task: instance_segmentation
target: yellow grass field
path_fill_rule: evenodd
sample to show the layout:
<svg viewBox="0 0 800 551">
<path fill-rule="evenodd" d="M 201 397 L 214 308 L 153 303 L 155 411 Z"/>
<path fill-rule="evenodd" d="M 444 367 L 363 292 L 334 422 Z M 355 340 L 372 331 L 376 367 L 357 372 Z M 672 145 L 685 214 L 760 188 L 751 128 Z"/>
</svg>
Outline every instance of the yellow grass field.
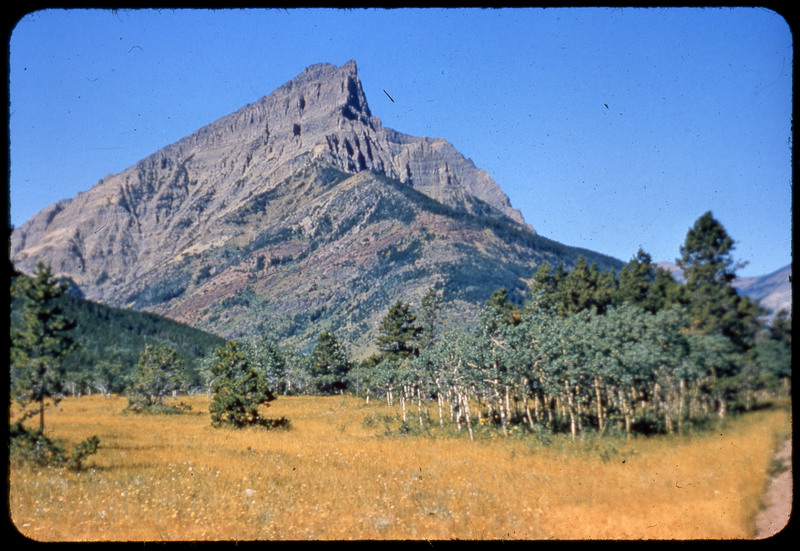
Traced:
<svg viewBox="0 0 800 551">
<path fill-rule="evenodd" d="M 96 433 L 101 440 L 99 453 L 88 458 L 84 472 L 35 468 L 12 460 L 9 475 L 9 504 L 12 522 L 23 536 L 39 541 L 278 540 L 447 539 L 725 539 L 754 537 L 756 516 L 768 482 L 770 464 L 777 446 L 792 432 L 789 408 L 753 412 L 696 436 L 570 442 L 559 438 L 546 447 L 532 438 L 482 438 L 385 435 L 384 415 L 397 416 L 399 409 L 350 397 L 279 397 L 268 410 L 271 417 L 286 416 L 292 422 L 289 430 L 225 429 L 211 427 L 206 396 L 185 398 L 194 408 L 188 415 L 124 415 L 127 399 L 95 397 L 68 398 L 46 412 L 47 434 L 75 443 Z"/>
</svg>

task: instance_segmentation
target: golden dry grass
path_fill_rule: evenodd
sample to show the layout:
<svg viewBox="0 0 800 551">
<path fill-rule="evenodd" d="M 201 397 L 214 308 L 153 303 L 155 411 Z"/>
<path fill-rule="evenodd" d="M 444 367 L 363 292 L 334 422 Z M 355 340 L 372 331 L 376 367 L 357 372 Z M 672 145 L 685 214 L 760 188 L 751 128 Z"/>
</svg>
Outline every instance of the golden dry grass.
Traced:
<svg viewBox="0 0 800 551">
<path fill-rule="evenodd" d="M 9 504 L 12 521 L 22 534 L 37 541 L 82 541 L 370 539 L 720 539 L 753 537 L 756 516 L 768 479 L 768 468 L 781 438 L 790 433 L 790 413 L 780 409 L 752 413 L 700 436 L 569 443 L 559 440 L 548 446 L 536 445 L 534 438 L 483 438 L 473 442 L 464 437 L 383 436 L 384 424 L 363 422 L 398 413 L 379 403 L 368 405 L 353 397 L 280 397 L 269 410 L 270 416 L 288 416 L 293 428 L 279 431 L 218 429 L 211 428 L 206 397 L 192 397 L 193 414 L 154 416 L 124 415 L 125 398 L 69 398 L 47 414 L 48 434 L 73 443 L 97 433 L 102 445 L 80 474 L 60 469 L 38 470 L 15 461 L 11 463 Z"/>
</svg>

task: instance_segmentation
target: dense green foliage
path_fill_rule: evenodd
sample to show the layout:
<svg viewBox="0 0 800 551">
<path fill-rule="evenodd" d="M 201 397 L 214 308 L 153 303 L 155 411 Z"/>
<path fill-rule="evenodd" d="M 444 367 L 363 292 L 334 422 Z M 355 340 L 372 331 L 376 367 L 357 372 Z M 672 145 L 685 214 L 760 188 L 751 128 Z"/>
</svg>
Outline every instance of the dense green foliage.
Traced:
<svg viewBox="0 0 800 551">
<path fill-rule="evenodd" d="M 399 362 L 418 353 L 418 338 L 422 330 L 416 323 L 416 315 L 412 313 L 410 305 L 398 300 L 390 307 L 388 312 L 381 322 L 377 342 L 382 357 L 395 362 Z"/>
<path fill-rule="evenodd" d="M 347 385 L 347 376 L 351 367 L 351 362 L 345 350 L 333 333 L 326 331 L 320 334 L 317 342 L 310 354 L 310 369 L 316 391 L 322 394 L 330 394 L 343 393 Z"/>
<path fill-rule="evenodd" d="M 283 354 L 276 343 L 267 336 L 263 336 L 253 343 L 245 344 L 245 350 L 250 360 L 257 369 L 265 375 L 269 387 L 276 393 L 280 392 L 287 393 L 287 370 L 285 353 Z"/>
<path fill-rule="evenodd" d="M 67 450 L 63 442 L 46 436 L 41 431 L 25 427 L 22 421 L 18 421 L 9 426 L 9 456 L 29 461 L 41 466 L 62 466 L 74 470 L 82 470 L 83 462 L 88 456 L 96 453 L 99 447 L 100 441 L 96 435 L 82 441 L 75 445 L 71 451 Z"/>
<path fill-rule="evenodd" d="M 62 393 L 63 372 L 62 359 L 75 345 L 73 338 L 74 322 L 64 315 L 57 301 L 67 289 L 68 285 L 57 281 L 53 276 L 50 268 L 39 262 L 32 278 L 18 278 L 12 282 L 11 296 L 21 301 L 21 313 L 17 323 L 10 325 L 11 395 L 23 408 L 32 403 L 38 405 L 40 432 L 44 430 L 44 408 L 47 400 L 58 401 Z"/>
<path fill-rule="evenodd" d="M 359 370 L 366 394 L 382 394 L 390 404 L 398 398 L 403 405 L 403 421 L 407 421 L 406 400 L 437 399 L 440 425 L 449 420 L 473 433 L 475 427 L 499 426 L 506 435 L 513 428 L 534 433 L 568 431 L 574 437 L 588 430 L 626 434 L 683 431 L 686 427 L 705 424 L 711 416 L 752 408 L 758 399 L 787 393 L 791 382 L 791 315 L 780 313 L 769 327 L 763 326 L 759 304 L 737 294 L 730 284 L 735 273 L 730 255 L 733 243 L 719 223 L 707 212 L 688 233 L 680 262 L 688 281 L 685 285 L 674 280 L 668 272 L 652 264 L 649 254 L 641 251 L 617 273 L 602 270 L 580 258 L 571 271 L 543 262 L 533 277 L 525 303 L 516 305 L 502 287 L 486 301 L 479 322 L 471 329 L 454 331 L 420 346 L 421 328 L 409 306 L 397 301 L 384 318 L 378 340 L 379 355 L 362 364 Z M 428 422 L 418 407 L 420 427 Z M 449 416 L 442 411 L 449 405 Z"/>
<path fill-rule="evenodd" d="M 707 423 L 710 418 L 752 408 L 760 401 L 790 392 L 791 381 L 791 314 L 781 311 L 767 327 L 760 306 L 731 287 L 736 268 L 731 256 L 733 241 L 710 213 L 705 213 L 689 231 L 679 261 L 687 282 L 679 283 L 641 250 L 617 272 L 580 257 L 572 268 L 541 262 L 522 300 L 502 286 L 486 300 L 476 324 L 444 327 L 439 314 L 446 288 L 431 288 L 416 307 L 398 298 L 388 309 L 379 324 L 374 355 L 360 362 L 353 361 L 339 336 L 323 330 L 309 353 L 280 348 L 269 330 L 251 342 L 231 342 L 219 347 L 220 339 L 153 317 L 109 309 L 98 311 L 103 324 L 127 329 L 105 337 L 111 343 L 74 376 L 67 369 L 62 382 L 83 380 L 97 388 L 127 389 L 144 404 L 154 404 L 170 392 L 205 388 L 214 395 L 210 411 L 214 425 L 279 427 L 288 421 L 267 419 L 261 412 L 279 394 L 328 394 L 348 392 L 401 404 L 404 424 L 416 409 L 418 425 L 451 423 L 473 436 L 476 430 L 517 431 L 541 436 L 564 431 L 576 437 L 589 431 L 624 434 L 681 432 Z M 13 365 L 21 366 L 27 349 L 22 298 L 12 314 Z M 135 377 L 114 359 L 123 339 L 142 344 Z M 83 345 L 96 346 L 99 333 L 92 332 L 101 320 L 77 321 Z M 62 292 L 52 298 L 71 312 L 85 312 L 71 305 L 80 303 Z M 424 402 L 437 404 L 438 419 L 429 419 Z M 183 380 L 174 379 L 182 365 L 188 365 Z M 23 389 L 21 370 L 11 372 Z M 387 257 L 412 249 L 387 250 Z M 242 295 L 248 308 L 255 299 Z M 51 310 L 54 321 L 61 312 Z"/>
<path fill-rule="evenodd" d="M 61 373 L 59 377 L 63 392 L 73 395 L 90 394 L 94 392 L 123 394 L 133 382 L 135 367 L 144 348 L 149 345 L 162 344 L 176 350 L 177 359 L 183 363 L 190 388 L 200 388 L 202 384 L 200 363 L 203 358 L 212 354 L 215 348 L 226 341 L 222 338 L 151 313 L 111 307 L 75 296 L 68 291 L 54 299 L 54 303 L 66 317 L 76 325 L 71 337 L 78 346 L 68 351 L 61 359 Z M 21 330 L 23 319 L 23 300 L 19 294 L 12 293 L 11 310 L 11 332 Z M 12 287 L 29 280 L 28 276 L 12 271 L 11 278 Z M 12 336 L 12 343 L 18 340 Z"/>
<path fill-rule="evenodd" d="M 187 377 L 185 376 L 183 362 L 179 360 L 175 350 L 161 343 L 153 345 L 146 345 L 136 366 L 134 380 L 129 391 L 129 405 L 128 409 L 137 412 L 151 412 L 156 413 L 181 411 L 185 408 L 178 406 L 164 406 L 164 400 L 170 396 L 187 389 Z"/>
<path fill-rule="evenodd" d="M 216 426 L 228 425 L 237 428 L 255 425 L 269 427 L 282 426 L 288 422 L 284 419 L 275 420 L 263 416 L 259 410 L 260 406 L 266 406 L 276 398 L 269 385 L 267 374 L 254 363 L 245 346 L 235 341 L 231 341 L 216 350 L 213 362 L 210 367 L 210 371 L 213 376 L 212 387 L 213 397 L 210 409 L 212 423 Z"/>
</svg>

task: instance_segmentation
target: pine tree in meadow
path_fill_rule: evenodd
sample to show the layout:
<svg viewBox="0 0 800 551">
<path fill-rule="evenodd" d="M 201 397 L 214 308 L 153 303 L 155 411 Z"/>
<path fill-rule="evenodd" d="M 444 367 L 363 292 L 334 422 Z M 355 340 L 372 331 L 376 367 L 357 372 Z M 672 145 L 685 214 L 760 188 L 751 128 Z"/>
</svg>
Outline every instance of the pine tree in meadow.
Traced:
<svg viewBox="0 0 800 551">
<path fill-rule="evenodd" d="M 209 369 L 214 378 L 212 384 L 213 397 L 210 409 L 213 426 L 227 425 L 238 428 L 254 425 L 269 426 L 286 423 L 284 419 L 275 421 L 262 417 L 258 407 L 268 404 L 275 399 L 265 373 L 259 371 L 250 359 L 244 346 L 236 341 L 230 341 L 223 347 L 216 349 L 214 360 Z"/>
<path fill-rule="evenodd" d="M 76 346 L 71 334 L 76 324 L 64 316 L 56 300 L 68 289 L 67 283 L 59 283 L 52 274 L 51 268 L 39 262 L 32 278 L 18 275 L 13 284 L 12 295 L 23 297 L 22 317 L 19 323 L 11 326 L 10 352 L 11 366 L 11 385 L 12 395 L 23 408 L 32 403 L 38 404 L 39 430 L 44 431 L 44 412 L 47 399 L 57 403 L 61 399 L 63 377 L 61 359 Z"/>
<path fill-rule="evenodd" d="M 314 385 L 317 391 L 323 394 L 343 393 L 347 385 L 347 375 L 351 368 L 351 363 L 345 349 L 331 332 L 325 331 L 319 335 L 316 344 L 311 353 L 310 361 Z"/>
<path fill-rule="evenodd" d="M 761 312 L 758 304 L 750 299 L 739 295 L 731 285 L 736 276 L 736 271 L 740 266 L 734 262 L 731 253 L 734 248 L 734 241 L 727 233 L 721 223 L 716 220 L 710 212 L 706 212 L 695 223 L 687 234 L 685 242 L 680 248 L 681 258 L 677 259 L 677 263 L 683 270 L 689 311 L 693 318 L 694 328 L 704 333 L 719 332 L 731 339 L 742 349 L 748 348 L 760 326 L 757 319 Z"/>
<path fill-rule="evenodd" d="M 268 380 L 270 387 L 273 391 L 286 394 L 288 390 L 287 375 L 287 365 L 286 356 L 280 349 L 277 343 L 268 336 L 264 335 L 248 346 L 248 352 L 251 359 L 259 370 L 265 374 Z"/>
<path fill-rule="evenodd" d="M 10 349 L 11 395 L 22 408 L 35 403 L 36 409 L 23 411 L 20 419 L 9 426 L 9 453 L 31 460 L 40 465 L 64 465 L 73 469 L 80 469 L 85 458 L 97 452 L 100 440 L 95 435 L 75 445 L 71 451 L 67 451 L 62 442 L 45 435 L 44 413 L 47 400 L 58 403 L 62 396 L 63 367 L 60 360 L 76 346 L 71 334 L 76 324 L 64 316 L 58 304 L 58 299 L 67 289 L 67 284 L 58 282 L 53 276 L 51 268 L 39 262 L 32 278 L 20 275 L 14 279 L 11 291 L 12 297 L 22 298 L 23 302 L 21 319 L 10 327 L 11 344 Z M 38 430 L 32 430 L 24 425 L 24 420 L 37 414 L 39 418 Z"/>
<path fill-rule="evenodd" d="M 418 353 L 419 345 L 418 340 L 422 329 L 417 323 L 417 317 L 412 311 L 410 305 L 399 300 L 392 305 L 380 324 L 377 343 L 382 356 L 391 360 L 401 360 L 407 357 Z"/>
</svg>

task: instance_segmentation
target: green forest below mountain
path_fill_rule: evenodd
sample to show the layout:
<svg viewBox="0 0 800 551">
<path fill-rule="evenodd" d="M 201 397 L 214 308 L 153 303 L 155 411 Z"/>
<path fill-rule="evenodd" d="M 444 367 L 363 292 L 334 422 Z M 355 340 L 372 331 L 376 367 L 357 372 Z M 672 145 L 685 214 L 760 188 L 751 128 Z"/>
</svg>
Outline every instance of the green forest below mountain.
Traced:
<svg viewBox="0 0 800 551">
<path fill-rule="evenodd" d="M 200 384 L 199 360 L 211 354 L 217 347 L 225 343 L 225 339 L 174 321 L 152 313 L 112 307 L 67 292 L 55 299 L 57 306 L 66 318 L 74 322 L 76 329 L 71 332 L 77 346 L 62 358 L 61 365 L 64 390 L 69 394 L 122 393 L 132 384 L 132 373 L 141 353 L 147 345 L 162 344 L 175 350 L 179 359 L 187 366 L 187 378 L 195 385 Z M 22 307 L 22 297 L 12 294 L 11 309 L 11 331 L 19 325 Z M 17 278 L 30 278 L 11 267 L 11 285 L 13 289 Z"/>
<path fill-rule="evenodd" d="M 228 392 L 227 401 L 237 403 L 246 397 L 234 395 L 220 376 L 233 359 L 242 373 L 229 380 L 251 381 L 263 396 L 348 393 L 402 403 L 403 430 L 421 429 L 437 421 L 422 417 L 422 402 L 438 402 L 439 425 L 451 422 L 472 432 L 485 425 L 508 431 L 583 433 L 587 431 L 631 433 L 669 433 L 706 422 L 711 417 L 750 409 L 791 391 L 791 314 L 782 310 L 765 326 L 763 308 L 731 287 L 737 266 L 732 259 L 733 240 L 710 212 L 701 217 L 687 235 L 679 261 L 686 282 L 678 283 L 642 250 L 618 271 L 603 270 L 581 258 L 571 270 L 541 262 L 522 303 L 512 301 L 502 286 L 484 303 L 478 322 L 468 327 L 443 327 L 438 315 L 443 297 L 431 287 L 416 311 L 400 296 L 382 318 L 374 355 L 359 361 L 351 357 L 336 330 L 323 331 L 308 354 L 279 347 L 270 333 L 245 342 L 228 341 L 151 314 L 111 308 L 61 293 L 54 308 L 71 323 L 76 344 L 49 369 L 58 371 L 57 386 L 61 393 L 133 393 L 142 383 L 135 375 L 149 364 L 168 372 L 181 366 L 181 377 L 172 377 L 171 392 Z M 12 284 L 12 382 L 25 380 L 25 358 L 32 358 L 23 337 L 24 286 Z M 414 402 L 420 418 L 412 424 Z"/>
</svg>

